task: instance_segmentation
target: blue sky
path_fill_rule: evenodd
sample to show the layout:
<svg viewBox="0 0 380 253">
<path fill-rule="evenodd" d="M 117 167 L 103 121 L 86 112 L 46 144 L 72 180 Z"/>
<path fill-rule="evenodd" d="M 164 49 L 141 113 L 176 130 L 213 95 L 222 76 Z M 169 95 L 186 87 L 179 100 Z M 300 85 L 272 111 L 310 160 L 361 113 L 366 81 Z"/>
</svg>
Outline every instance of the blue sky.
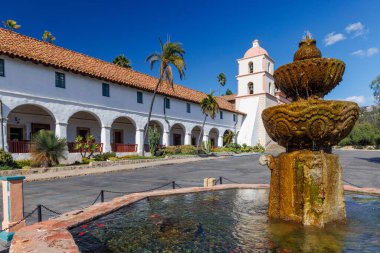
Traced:
<svg viewBox="0 0 380 253">
<path fill-rule="evenodd" d="M 228 81 L 226 87 L 236 92 L 237 59 L 242 57 L 251 44 L 252 40 L 257 38 L 275 61 L 277 67 L 290 62 L 301 38 L 307 29 L 311 32 L 324 56 L 342 59 L 346 64 L 346 72 L 340 85 L 327 96 L 328 99 L 349 99 L 358 101 L 362 105 L 373 105 L 373 96 L 368 84 L 380 73 L 380 14 L 380 1 L 375 0 L 357 1 L 220 1 L 173 1 L 169 0 L 163 1 L 102 1 L 98 0 L 88 1 L 19 0 L 15 1 L 1 1 L 0 20 L 14 19 L 22 26 L 19 32 L 39 39 L 45 29 L 51 31 L 57 38 L 55 44 L 95 57 L 110 61 L 119 54 L 125 54 L 132 62 L 134 70 L 157 76 L 157 69 L 151 71 L 145 60 L 149 54 L 159 49 L 158 37 L 165 39 L 169 34 L 172 41 L 182 42 L 186 52 L 185 58 L 187 64 L 186 79 L 181 81 L 175 76 L 177 83 L 206 92 L 218 89 L 217 74 L 221 72 L 226 73 Z"/>
</svg>

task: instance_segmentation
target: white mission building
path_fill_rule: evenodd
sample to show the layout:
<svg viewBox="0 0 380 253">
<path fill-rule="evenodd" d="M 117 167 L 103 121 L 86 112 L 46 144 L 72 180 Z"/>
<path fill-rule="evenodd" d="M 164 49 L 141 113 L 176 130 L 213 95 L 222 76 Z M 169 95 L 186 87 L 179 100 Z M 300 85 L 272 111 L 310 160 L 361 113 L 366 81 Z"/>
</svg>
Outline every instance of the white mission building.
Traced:
<svg viewBox="0 0 380 253">
<path fill-rule="evenodd" d="M 75 154 L 73 143 L 76 136 L 92 134 L 103 152 L 111 151 L 141 153 L 148 141 L 143 139 L 143 133 L 146 126 L 149 105 L 157 79 L 151 76 L 91 57 L 0 28 L 0 80 L 1 120 L 0 147 L 12 153 L 16 159 L 28 157 L 33 134 L 42 129 L 53 130 L 57 136 L 67 139 L 69 153 Z M 275 90 L 273 77 L 274 61 L 262 47 L 256 39 L 252 46 L 238 62 L 238 91 L 236 95 L 217 97 L 221 113 L 213 120 L 208 118 L 205 127 L 205 131 L 201 139 L 211 141 L 214 146 L 223 146 L 223 134 L 229 131 L 238 133 L 237 142 L 241 144 L 254 145 L 259 143 L 265 146 L 271 141 L 262 125 L 261 112 L 266 107 L 287 102 L 282 93 Z M 162 145 L 195 145 L 200 132 L 204 116 L 201 112 L 199 101 L 207 94 L 179 85 L 174 85 L 174 89 L 170 89 L 165 86 L 159 91 L 155 101 L 151 124 L 157 126 L 160 132 Z"/>
</svg>

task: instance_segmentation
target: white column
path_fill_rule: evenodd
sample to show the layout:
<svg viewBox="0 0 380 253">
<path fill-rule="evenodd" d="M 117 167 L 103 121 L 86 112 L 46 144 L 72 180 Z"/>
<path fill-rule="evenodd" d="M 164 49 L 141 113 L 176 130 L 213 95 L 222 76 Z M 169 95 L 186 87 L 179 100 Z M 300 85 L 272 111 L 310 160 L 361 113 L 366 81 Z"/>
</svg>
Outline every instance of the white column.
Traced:
<svg viewBox="0 0 380 253">
<path fill-rule="evenodd" d="M 7 134 L 7 119 L 4 118 L 3 121 L 3 136 L 2 136 L 0 131 L 0 146 L 1 150 L 3 148 L 2 144 L 4 143 L 4 150 L 7 151 L 8 151 L 8 143 L 7 139 L 8 141 Z M 0 130 L 1 132 L 1 128 Z"/>
<path fill-rule="evenodd" d="M 136 129 L 135 140 L 136 145 L 137 143 L 137 152 L 140 154 L 142 154 L 144 146 L 144 129 Z"/>
<path fill-rule="evenodd" d="M 204 134 L 203 136 L 203 140 L 202 141 L 204 142 L 208 142 L 209 140 L 209 135 Z"/>
<path fill-rule="evenodd" d="M 103 126 L 101 130 L 101 142 L 103 145 L 103 152 L 110 152 L 111 150 L 111 127 L 107 126 Z"/>
<path fill-rule="evenodd" d="M 218 137 L 218 147 L 223 147 L 223 135 L 222 135 Z"/>
<path fill-rule="evenodd" d="M 56 123 L 55 131 L 55 135 L 59 138 L 66 138 L 67 140 L 67 128 L 68 124 L 66 123 Z"/>
<path fill-rule="evenodd" d="M 166 146 L 170 146 L 170 132 L 163 132 L 163 145 Z"/>
<path fill-rule="evenodd" d="M 183 141 L 185 141 L 184 145 L 191 145 L 191 141 L 192 133 L 191 132 L 187 132 L 185 135 L 185 140 Z"/>
</svg>

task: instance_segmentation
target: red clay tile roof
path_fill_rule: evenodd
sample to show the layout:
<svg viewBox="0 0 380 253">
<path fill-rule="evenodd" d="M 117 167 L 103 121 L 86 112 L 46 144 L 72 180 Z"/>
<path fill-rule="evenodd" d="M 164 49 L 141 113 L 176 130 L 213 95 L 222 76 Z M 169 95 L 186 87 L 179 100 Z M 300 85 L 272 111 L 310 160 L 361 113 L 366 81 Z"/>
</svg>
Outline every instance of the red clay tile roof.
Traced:
<svg viewBox="0 0 380 253">
<path fill-rule="evenodd" d="M 158 79 L 154 77 L 129 69 L 124 68 L 108 62 L 79 53 L 17 33 L 0 28 L 0 53 L 12 57 L 18 58 L 75 73 L 122 85 L 153 92 Z M 199 103 L 206 95 L 205 93 L 188 88 L 180 85 L 174 84 L 174 89 L 169 88 L 168 85 L 163 85 L 159 88 L 158 93 L 172 97 L 196 103 Z M 234 105 L 223 99 L 218 98 L 217 100 L 220 108 L 227 111 L 235 112 L 241 114 L 245 114 L 236 110 Z"/>
<path fill-rule="evenodd" d="M 232 101 L 236 99 L 237 94 L 232 94 L 230 95 L 218 96 L 218 98 L 221 98 L 227 101 Z"/>
</svg>

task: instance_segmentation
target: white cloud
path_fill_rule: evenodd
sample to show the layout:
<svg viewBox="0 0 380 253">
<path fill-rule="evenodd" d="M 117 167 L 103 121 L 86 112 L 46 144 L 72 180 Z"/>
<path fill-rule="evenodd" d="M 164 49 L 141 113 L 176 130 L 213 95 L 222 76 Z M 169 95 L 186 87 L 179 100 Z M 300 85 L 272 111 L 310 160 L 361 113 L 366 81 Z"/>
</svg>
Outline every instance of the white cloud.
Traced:
<svg viewBox="0 0 380 253">
<path fill-rule="evenodd" d="M 326 46 L 332 45 L 338 42 L 346 39 L 347 38 L 343 35 L 345 34 L 332 32 L 326 35 L 324 40 L 325 46 Z"/>
<path fill-rule="evenodd" d="M 352 52 L 351 54 L 355 56 L 365 56 L 370 57 L 378 53 L 379 51 L 379 49 L 375 47 L 371 47 L 373 48 L 370 48 L 366 50 L 362 50 L 362 49 Z"/>
<path fill-rule="evenodd" d="M 358 50 L 353 52 L 350 54 L 357 56 L 365 56 L 365 54 L 366 54 L 364 50 Z"/>
<path fill-rule="evenodd" d="M 378 53 L 379 51 L 379 49 L 375 47 L 371 47 L 373 48 L 369 48 L 367 51 L 367 56 L 371 56 Z"/>
<path fill-rule="evenodd" d="M 360 105 L 362 105 L 367 102 L 365 97 L 363 96 L 352 96 L 348 97 L 342 100 L 349 101 L 350 101 L 358 103 Z"/>
<path fill-rule="evenodd" d="M 345 29 L 348 34 L 353 34 L 353 36 L 354 38 L 360 36 L 362 36 L 368 33 L 370 31 L 360 22 L 356 22 L 358 23 L 355 23 L 347 25 Z"/>
</svg>

